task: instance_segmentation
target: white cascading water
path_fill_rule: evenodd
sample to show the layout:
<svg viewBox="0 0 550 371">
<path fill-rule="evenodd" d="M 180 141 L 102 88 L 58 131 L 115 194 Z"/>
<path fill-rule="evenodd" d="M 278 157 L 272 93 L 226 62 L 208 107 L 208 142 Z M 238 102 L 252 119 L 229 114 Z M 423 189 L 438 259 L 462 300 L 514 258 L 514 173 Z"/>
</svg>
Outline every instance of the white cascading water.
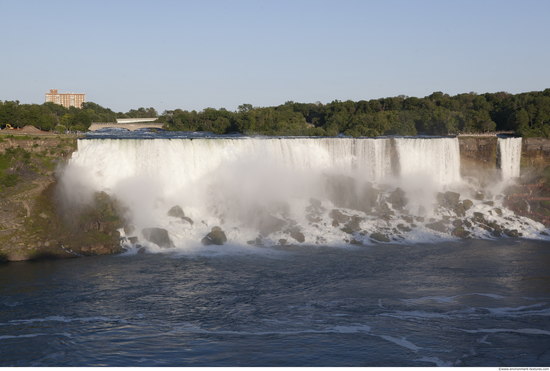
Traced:
<svg viewBox="0 0 550 371">
<path fill-rule="evenodd" d="M 433 217 L 436 211 L 432 206 L 436 201 L 437 192 L 448 188 L 461 182 L 460 169 L 460 156 L 458 138 L 395 138 L 395 144 L 399 162 L 399 184 L 409 196 L 409 208 L 413 213 Z"/>
<path fill-rule="evenodd" d="M 215 226 L 220 226 L 227 236 L 229 244 L 245 245 L 252 243 L 270 245 L 293 243 L 328 245 L 342 245 L 353 243 L 430 241 L 434 238 L 452 238 L 457 235 L 455 229 L 463 226 L 452 219 L 474 218 L 474 213 L 491 214 L 491 221 L 502 223 L 508 229 L 521 229 L 522 235 L 536 238 L 544 226 L 528 219 L 515 218 L 511 211 L 500 208 L 498 215 L 489 210 L 492 206 L 476 200 L 464 215 L 456 214 L 457 203 L 440 208 L 441 193 L 460 186 L 460 156 L 457 138 L 391 138 L 369 139 L 333 138 L 197 138 L 193 139 L 84 139 L 78 141 L 78 148 L 64 170 L 60 185 L 67 200 L 73 204 L 90 202 L 94 192 L 104 191 L 126 206 L 127 236 L 137 238 L 140 245 L 152 251 L 162 250 L 143 235 L 144 228 L 165 228 L 176 247 L 186 249 L 200 246 L 200 241 Z M 484 237 L 490 235 L 486 228 L 478 228 L 467 223 L 464 227 L 470 236 Z M 180 206 L 188 220 L 168 215 L 168 210 L 175 206 Z M 443 217 L 444 227 L 430 225 Z"/>
<path fill-rule="evenodd" d="M 516 138 L 498 138 L 498 152 L 502 181 L 508 181 L 520 176 L 520 163 L 521 157 L 522 137 Z"/>
<path fill-rule="evenodd" d="M 127 182 L 157 182 L 161 192 L 153 191 L 164 198 L 181 191 L 188 192 L 204 178 L 214 179 L 218 173 L 230 170 L 236 171 L 231 176 L 235 179 L 247 178 L 251 171 L 255 177 L 269 172 L 290 171 L 293 176 L 299 176 L 323 173 L 356 174 L 372 182 L 378 182 L 391 175 L 388 139 L 332 139 L 328 138 L 288 139 L 166 139 L 142 140 L 138 139 L 124 140 L 113 139 L 91 140 L 78 140 L 78 149 L 71 159 L 69 168 L 78 172 L 79 167 L 87 174 L 80 174 L 78 179 L 87 178 L 81 186 L 96 191 L 116 192 L 116 188 Z"/>
<path fill-rule="evenodd" d="M 460 169 L 460 156 L 458 138 L 432 138 L 428 139 L 410 138 L 395 138 L 397 151 L 399 156 L 400 172 L 400 177 L 416 177 L 424 180 L 429 179 L 429 182 L 435 182 L 440 185 L 446 185 L 461 182 Z"/>
</svg>

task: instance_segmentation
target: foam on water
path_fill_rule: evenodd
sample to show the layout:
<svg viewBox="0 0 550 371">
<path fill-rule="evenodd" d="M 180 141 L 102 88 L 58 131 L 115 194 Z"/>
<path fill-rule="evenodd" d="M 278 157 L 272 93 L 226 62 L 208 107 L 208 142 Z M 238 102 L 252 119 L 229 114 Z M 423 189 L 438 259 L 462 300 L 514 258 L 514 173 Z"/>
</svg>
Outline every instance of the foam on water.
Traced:
<svg viewBox="0 0 550 371">
<path fill-rule="evenodd" d="M 379 337 L 383 339 L 388 341 L 405 348 L 416 352 L 422 349 L 422 348 L 412 343 L 404 338 L 398 338 L 386 335 L 380 335 Z"/>
<path fill-rule="evenodd" d="M 514 329 L 504 329 L 506 328 L 501 329 L 495 328 L 497 329 L 482 329 L 472 330 L 460 329 L 461 331 L 474 334 L 479 333 L 486 333 L 490 334 L 499 333 L 515 333 L 529 335 L 543 335 L 550 336 L 550 331 L 543 330 L 539 329 L 530 328 Z"/>
<path fill-rule="evenodd" d="M 0 335 L 0 340 L 18 339 L 23 338 L 32 338 L 42 336 L 46 336 L 50 337 L 57 336 L 71 337 L 71 335 L 67 333 L 35 333 L 31 334 L 11 335 Z"/>
<path fill-rule="evenodd" d="M 28 319 L 12 320 L 7 323 L 0 323 L 0 326 L 8 326 L 22 324 L 38 323 L 49 322 L 61 322 L 65 323 L 74 322 L 125 322 L 122 320 L 113 319 L 99 316 L 93 317 L 71 318 L 60 316 L 49 316 L 44 318 L 34 318 Z"/>
<path fill-rule="evenodd" d="M 455 365 L 454 362 L 444 361 L 437 357 L 424 357 L 417 359 L 414 361 L 431 363 L 439 367 L 451 367 Z"/>
<path fill-rule="evenodd" d="M 439 303 L 452 303 L 457 301 L 455 300 L 463 297 L 474 296 L 478 296 L 491 298 L 497 300 L 505 298 L 501 295 L 485 293 L 470 293 L 466 294 L 450 296 L 428 296 L 419 298 L 405 299 L 401 300 L 409 304 L 414 304 L 423 302 L 428 301 L 433 301 Z"/>
<path fill-rule="evenodd" d="M 343 334 L 368 333 L 371 331 L 371 327 L 367 325 L 360 325 L 338 326 L 315 330 L 317 329 L 295 329 L 267 331 L 249 331 L 227 330 L 223 330 L 219 329 L 213 330 L 204 329 L 191 323 L 186 323 L 176 327 L 170 332 L 175 333 L 195 333 L 204 334 L 227 335 L 265 336 L 276 335 L 284 335 L 317 334 L 328 334 L 332 333 Z"/>
</svg>

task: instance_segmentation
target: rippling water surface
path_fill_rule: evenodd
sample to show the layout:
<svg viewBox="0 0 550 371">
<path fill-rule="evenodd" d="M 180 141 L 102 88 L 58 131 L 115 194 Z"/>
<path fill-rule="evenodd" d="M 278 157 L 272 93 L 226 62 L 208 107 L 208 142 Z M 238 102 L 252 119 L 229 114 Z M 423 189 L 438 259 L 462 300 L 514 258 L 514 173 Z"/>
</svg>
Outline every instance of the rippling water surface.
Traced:
<svg viewBox="0 0 550 371">
<path fill-rule="evenodd" d="M 151 254 L 86 258 L 62 261 L 13 263 L 0 265 L 0 366 L 432 366 L 550 366 L 550 248 L 549 243 L 506 239 L 497 241 L 475 241 L 409 246 L 380 246 L 352 248 L 289 247 L 275 249 L 225 246 L 187 254 Z"/>
</svg>

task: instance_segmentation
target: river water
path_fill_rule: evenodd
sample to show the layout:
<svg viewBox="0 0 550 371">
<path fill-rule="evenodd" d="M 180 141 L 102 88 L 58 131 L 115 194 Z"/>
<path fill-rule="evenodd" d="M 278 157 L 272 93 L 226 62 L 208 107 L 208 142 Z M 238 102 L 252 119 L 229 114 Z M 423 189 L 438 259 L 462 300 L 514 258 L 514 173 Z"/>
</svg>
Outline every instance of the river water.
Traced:
<svg viewBox="0 0 550 371">
<path fill-rule="evenodd" d="M 508 239 L 476 240 L 409 245 L 379 245 L 343 248 L 294 246 L 268 248 L 227 246 L 184 252 L 95 257 L 58 261 L 9 263 L 0 265 L 0 366 L 435 366 L 550 366 L 550 247 L 548 242 Z"/>
</svg>

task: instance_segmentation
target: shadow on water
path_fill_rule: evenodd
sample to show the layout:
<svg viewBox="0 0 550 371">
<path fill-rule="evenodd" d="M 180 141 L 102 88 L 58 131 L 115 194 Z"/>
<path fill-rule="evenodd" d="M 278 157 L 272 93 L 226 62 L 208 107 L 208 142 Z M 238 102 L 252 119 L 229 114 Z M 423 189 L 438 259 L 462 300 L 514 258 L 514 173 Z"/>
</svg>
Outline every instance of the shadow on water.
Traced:
<svg viewBox="0 0 550 371">
<path fill-rule="evenodd" d="M 36 253 L 31 255 L 28 261 L 33 262 L 47 261 L 63 259 L 57 254 L 56 254 L 49 252 L 38 252 Z"/>
</svg>

